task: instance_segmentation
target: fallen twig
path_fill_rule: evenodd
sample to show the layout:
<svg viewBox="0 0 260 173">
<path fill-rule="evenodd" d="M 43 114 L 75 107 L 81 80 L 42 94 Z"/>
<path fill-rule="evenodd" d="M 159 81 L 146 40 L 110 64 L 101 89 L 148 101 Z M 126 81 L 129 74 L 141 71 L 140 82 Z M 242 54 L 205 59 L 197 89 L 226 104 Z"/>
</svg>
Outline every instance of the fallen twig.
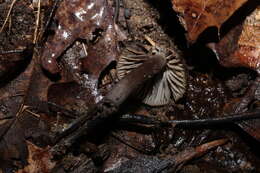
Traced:
<svg viewBox="0 0 260 173">
<path fill-rule="evenodd" d="M 151 117 L 140 115 L 126 114 L 120 117 L 119 122 L 120 123 L 138 123 L 146 125 L 171 125 L 181 127 L 188 127 L 201 126 L 216 125 L 221 124 L 238 123 L 244 121 L 256 119 L 260 119 L 260 108 L 256 110 L 251 112 L 239 113 L 234 114 L 219 118 L 198 119 L 194 120 L 177 120 L 161 121 L 158 119 Z"/>
</svg>

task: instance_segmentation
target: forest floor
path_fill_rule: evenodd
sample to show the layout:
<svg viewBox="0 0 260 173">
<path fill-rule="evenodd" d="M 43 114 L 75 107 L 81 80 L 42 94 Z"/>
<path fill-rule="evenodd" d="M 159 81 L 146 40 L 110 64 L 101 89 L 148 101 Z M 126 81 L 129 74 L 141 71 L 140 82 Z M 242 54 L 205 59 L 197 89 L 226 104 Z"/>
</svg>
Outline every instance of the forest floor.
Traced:
<svg viewBox="0 0 260 173">
<path fill-rule="evenodd" d="M 137 114 L 159 119 L 164 121 L 175 120 L 184 120 L 215 118 L 220 118 L 233 113 L 231 109 L 233 103 L 238 102 L 246 93 L 256 78 L 256 72 L 245 68 L 226 68 L 220 65 L 214 53 L 201 43 L 189 44 L 186 39 L 185 32 L 178 19 L 177 14 L 173 11 L 171 2 L 167 0 L 162 1 L 148 0 L 121 0 L 118 25 L 126 37 L 126 43 L 137 43 L 141 45 L 149 45 L 144 36 L 148 36 L 160 47 L 164 47 L 173 50 L 184 62 L 186 69 L 187 86 L 185 95 L 176 102 L 172 102 L 167 105 L 154 107 L 148 106 L 131 97 L 122 107 L 120 113 L 125 114 Z M 174 127 L 158 128 L 154 133 L 143 133 L 134 127 L 115 127 L 100 139 L 92 141 L 97 146 L 106 148 L 110 154 L 97 166 L 99 170 L 121 172 L 115 168 L 123 162 L 139 157 L 153 156 L 161 159 L 171 157 L 191 147 L 195 147 L 214 140 L 224 138 L 229 140 L 225 145 L 219 146 L 198 158 L 190 160 L 181 167 L 178 171 L 182 173 L 188 172 L 193 173 L 205 172 L 209 173 L 222 172 L 260 172 L 260 156 L 259 143 L 236 124 L 229 124 L 195 127 Z M 72 82 L 60 82 L 51 78 L 53 83 L 47 89 L 48 101 L 56 104 L 67 110 L 81 114 L 85 112 L 109 91 L 118 80 L 115 74 L 115 63 L 108 67 L 111 75 L 106 74 L 100 78 L 99 94 L 88 94 L 93 88 L 87 87 L 77 80 Z M 35 30 L 37 14 L 37 8 L 33 6 L 31 1 L 25 0 L 15 3 L 4 31 L 0 33 L 0 51 L 29 49 L 35 38 Z M 24 84 L 12 82 L 30 66 L 29 57 L 33 54 L 30 50 L 21 54 L 0 54 L 0 80 L 1 92 L 0 113 L 1 119 L 14 112 L 8 111 L 20 106 L 12 106 L 21 101 L 25 94 L 16 99 L 15 103 L 6 101 L 3 95 L 8 97 L 14 93 L 19 94 L 19 87 Z M 56 134 L 57 128 L 67 127 L 74 119 L 53 114 L 49 118 L 47 113 L 39 113 L 47 124 L 51 124 L 49 130 Z M 63 53 L 62 57 L 70 65 L 70 57 L 81 57 L 85 54 L 80 39 Z M 47 2 L 42 8 L 42 15 L 40 19 L 39 32 L 42 32 L 50 13 L 50 6 Z M 10 5 L 9 1 L 0 0 L 0 27 L 4 22 Z M 75 155 L 70 154 L 62 162 L 64 168 L 69 161 L 74 163 L 78 158 L 87 161 L 89 157 L 84 156 L 77 150 Z M 250 104 L 247 110 L 252 110 L 259 107 L 259 101 Z M 132 172 L 134 166 L 134 162 L 121 168 Z M 42 48 L 40 44 L 34 50 L 33 57 L 37 57 L 38 51 Z M 50 31 L 42 38 L 38 42 L 45 42 Z M 11 94 L 7 87 L 9 82 L 12 87 L 18 87 L 13 89 Z M 62 169 L 57 161 L 54 170 Z M 40 88 L 45 88 L 44 84 L 38 83 Z M 5 144 L 0 147 L 8 146 L 8 139 Z M 5 160 L 4 154 L 0 158 Z M 34 163 L 28 160 L 29 164 Z M 145 160 L 139 163 L 144 164 Z M 25 138 L 32 142 L 30 138 Z"/>
</svg>

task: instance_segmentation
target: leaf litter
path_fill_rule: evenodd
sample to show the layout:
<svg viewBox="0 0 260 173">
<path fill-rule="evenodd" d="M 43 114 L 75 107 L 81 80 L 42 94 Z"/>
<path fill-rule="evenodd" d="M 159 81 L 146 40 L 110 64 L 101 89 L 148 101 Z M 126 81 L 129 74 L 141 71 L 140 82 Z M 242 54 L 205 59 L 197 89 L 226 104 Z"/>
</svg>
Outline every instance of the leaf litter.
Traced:
<svg viewBox="0 0 260 173">
<path fill-rule="evenodd" d="M 237 172 L 250 171 L 259 171 L 259 155 L 251 150 L 257 148 L 257 143 L 253 138 L 246 136 L 234 126 L 223 127 L 217 130 L 211 129 L 204 129 L 188 130 L 172 126 L 168 127 L 146 124 L 150 118 L 157 118 L 164 122 L 173 120 L 213 118 L 217 116 L 221 118 L 224 113 L 229 114 L 259 108 L 259 85 L 257 74 L 252 71 L 232 69 L 225 69 L 218 65 L 212 66 L 210 71 L 200 71 L 201 67 L 189 62 L 189 58 L 200 61 L 194 56 L 187 57 L 186 52 L 191 51 L 184 45 L 178 45 L 174 37 L 175 30 L 180 27 L 170 1 L 159 3 L 140 0 L 126 1 L 87 1 L 77 0 L 72 2 L 65 0 L 58 3 L 53 19 L 46 7 L 41 9 L 40 25 L 39 32 L 47 32 L 39 41 L 46 40 L 41 49 L 36 45 L 33 50 L 30 46 L 33 40 L 34 30 L 28 30 L 29 27 L 19 30 L 15 30 L 20 22 L 29 21 L 26 26 L 34 26 L 37 12 L 32 10 L 33 4 L 28 1 L 17 1 L 14 5 L 7 25 L 1 34 L 4 43 L 0 57 L 1 77 L 2 84 L 0 101 L 1 118 L 1 169 L 5 172 L 15 171 L 28 172 L 81 172 L 102 170 L 108 172 L 137 171 L 135 170 L 167 172 L 179 170 L 180 172 L 191 168 L 190 172 L 194 172 L 198 168 L 202 171 L 216 170 Z M 103 128 L 113 129 L 112 134 L 104 135 L 99 126 L 93 124 L 93 129 L 97 129 L 94 135 L 87 136 L 90 143 L 82 138 L 77 139 L 60 158 L 52 158 L 54 146 L 61 146 L 55 137 L 70 127 L 72 120 L 85 116 L 101 100 L 108 97 L 113 87 L 118 87 L 121 83 L 115 84 L 118 80 L 114 72 L 116 67 L 112 62 L 117 61 L 122 50 L 121 42 L 125 40 L 147 46 L 147 42 L 142 36 L 147 35 L 163 46 L 175 51 L 177 56 L 184 58 L 187 62 L 188 74 L 188 84 L 186 94 L 180 101 L 159 107 L 148 107 L 132 97 L 124 104 L 120 114 L 129 113 L 138 114 L 142 116 L 133 116 L 133 124 L 128 117 L 127 123 L 106 121 Z M 228 2 L 222 3 L 218 1 L 201 1 L 205 8 L 198 9 L 198 20 L 181 20 L 187 32 L 188 41 L 194 42 L 206 28 L 213 26 L 220 28 L 241 6 L 242 8 L 246 1 L 234 1 L 231 7 Z M 257 26 L 258 14 L 257 9 L 239 26 L 242 30 L 236 49 L 225 57 L 230 62 L 239 61 L 230 65 L 238 65 L 258 71 L 257 61 L 259 58 L 257 42 L 248 42 L 249 37 L 257 41 Z M 231 78 L 238 80 L 240 74 L 246 75 L 246 85 L 237 86 L 235 91 L 244 97 L 238 97 L 224 84 Z M 258 139 L 257 120 L 252 120 L 238 124 L 250 135 Z M 16 34 L 22 31 L 30 31 L 22 34 L 23 42 L 15 42 L 16 37 L 12 38 L 10 31 Z M 186 5 L 172 1 L 175 11 L 180 12 L 182 8 L 188 9 Z M 221 36 L 220 41 L 214 45 L 216 49 L 223 42 L 222 48 L 227 44 L 235 45 L 235 43 L 225 43 L 226 36 Z M 52 23 L 47 31 L 43 30 L 48 15 Z M 30 9 L 30 13 L 16 11 L 23 5 Z M 0 1 L 1 8 L 8 9 L 10 3 Z M 220 63 L 224 65 L 221 52 L 215 50 L 218 55 Z M 184 19 L 188 19 L 195 14 L 184 13 Z M 241 54 L 251 55 L 239 59 L 234 55 Z M 250 52 L 241 52 L 244 46 L 250 47 Z M 195 8 L 196 1 L 189 1 L 191 9 Z M 32 18 L 26 20 L 24 14 L 31 14 Z M 215 10 L 206 13 L 209 5 Z M 54 3 L 41 4 L 51 8 Z M 213 58 L 204 53 L 204 59 Z M 118 19 L 114 20 L 115 12 L 119 14 Z M 5 40 L 11 38 L 15 45 Z M 8 65 L 9 57 L 15 57 Z M 183 55 L 178 47 L 184 48 Z M 0 14 L 6 17 L 7 11 Z M 119 88 L 126 92 L 127 87 Z M 17 16 L 20 20 L 12 22 Z M 143 116 L 148 119 L 141 122 Z M 12 78 L 6 77 L 11 72 Z M 90 115 L 89 119 L 97 120 Z M 217 146 L 217 150 L 209 150 Z M 173 22 L 167 20 L 170 16 Z M 216 17 L 217 12 L 221 17 Z M 209 21 L 204 23 L 202 19 Z M 246 123 L 251 125 L 242 126 Z M 190 160 L 199 157 L 194 161 Z M 225 75 L 220 75 L 227 71 Z"/>
</svg>

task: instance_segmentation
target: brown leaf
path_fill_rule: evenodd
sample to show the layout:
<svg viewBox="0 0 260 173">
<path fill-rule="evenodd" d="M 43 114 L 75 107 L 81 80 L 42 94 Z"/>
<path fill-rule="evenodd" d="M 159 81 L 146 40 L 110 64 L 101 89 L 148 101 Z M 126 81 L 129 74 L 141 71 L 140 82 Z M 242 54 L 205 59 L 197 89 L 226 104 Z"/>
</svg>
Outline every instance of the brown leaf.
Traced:
<svg viewBox="0 0 260 173">
<path fill-rule="evenodd" d="M 52 83 L 43 73 L 39 64 L 36 63 L 33 68 L 33 71 L 31 75 L 29 84 L 28 89 L 25 96 L 24 101 L 24 105 L 32 107 L 38 109 L 47 109 L 46 105 L 44 105 L 43 101 L 47 102 L 47 92 L 49 87 Z M 35 59 L 38 57 L 34 57 Z M 45 111 L 46 113 L 46 110 Z"/>
<path fill-rule="evenodd" d="M 21 129 L 21 128 L 15 119 L 8 121 L 1 125 L 0 130 L 1 128 L 0 148 L 0 152 L 1 156 L 0 158 L 1 162 L 0 166 L 3 171 L 4 172 L 8 172 L 9 169 L 14 170 L 20 167 L 27 165 L 27 161 L 26 159 L 28 155 L 28 151 L 25 142 L 24 133 Z"/>
<path fill-rule="evenodd" d="M 44 148 L 40 148 L 31 143 L 27 142 L 27 144 L 29 152 L 29 156 L 28 161 L 29 165 L 25 167 L 25 168 L 18 171 L 17 173 L 38 173 L 43 172 L 41 173 L 47 172 L 51 172 L 51 169 L 54 167 L 55 163 L 51 161 L 52 156 L 51 155 L 48 147 Z"/>
<path fill-rule="evenodd" d="M 42 86 L 49 86 L 45 83 L 41 82 L 42 75 L 39 70 L 39 66 L 35 65 L 34 60 L 32 60 L 27 69 L 16 78 L 4 87 L 0 89 L 0 118 L 1 116 L 0 127 L 1 131 L 0 136 L 0 151 L 1 155 L 0 157 L 1 163 L 0 168 L 5 172 L 9 170 L 13 170 L 24 167 L 28 164 L 27 159 L 28 155 L 28 151 L 26 143 L 26 140 L 30 140 L 34 142 L 40 146 L 46 146 L 50 140 L 48 133 L 49 128 L 44 121 L 40 119 L 39 115 L 30 111 L 29 108 L 38 108 L 40 103 L 38 100 L 44 98 L 44 90 L 41 90 Z"/>
<path fill-rule="evenodd" d="M 14 159 L 19 160 L 16 162 L 16 166 L 25 166 L 27 163 L 26 159 L 28 155 L 28 151 L 25 142 L 25 136 L 18 121 L 17 122 L 16 118 L 19 113 L 18 113 L 22 106 L 23 97 L 21 94 L 16 92 L 22 92 L 27 90 L 28 85 L 30 78 L 31 72 L 32 74 L 33 65 L 31 64 L 28 69 L 15 80 L 10 83 L 5 87 L 0 89 L 0 105 L 1 107 L 0 112 L 1 122 L 0 127 L 1 131 L 0 142 L 1 164 L 1 168 L 4 172 L 11 168 L 14 169 L 15 161 Z"/>
<path fill-rule="evenodd" d="M 117 46 L 117 37 L 115 29 L 112 23 L 110 23 L 110 24 L 106 32 L 105 32 L 103 37 L 95 44 L 93 44 L 89 45 L 88 52 L 88 56 L 82 60 L 83 71 L 87 71 L 89 74 L 94 76 L 97 78 L 99 77 L 100 73 L 111 61 L 116 60 L 118 55 Z"/>
<path fill-rule="evenodd" d="M 211 27 L 216 27 L 219 29 L 224 22 L 240 7 L 248 0 L 231 0 L 227 1 L 223 0 L 172 0 L 174 10 L 178 12 L 179 14 L 179 18 L 182 24 L 188 33 L 187 34 L 187 39 L 191 42 L 195 42 L 198 37 L 206 28 Z"/>
<path fill-rule="evenodd" d="M 172 156 L 167 156 L 167 159 L 162 159 L 155 156 L 148 156 L 144 155 L 136 157 L 130 160 L 124 157 L 117 158 L 117 162 L 113 164 L 107 165 L 109 167 L 106 167 L 105 171 L 107 171 L 115 173 L 125 172 L 126 169 L 130 172 L 146 172 L 144 173 L 153 172 L 178 172 L 179 169 L 186 163 L 191 160 L 199 157 L 203 155 L 213 149 L 219 146 L 226 144 L 229 141 L 226 139 L 218 139 L 220 140 L 216 140 L 194 147 L 186 148 L 185 150 L 181 151 L 177 154 Z M 125 154 L 129 154 L 126 151 Z"/>
<path fill-rule="evenodd" d="M 72 3 L 70 0 L 62 1 L 58 9 L 55 17 L 58 22 L 58 26 L 55 31 L 55 35 L 47 41 L 43 50 L 42 57 L 42 63 L 43 67 L 52 73 L 56 73 L 59 71 L 58 66 L 56 59 L 77 39 L 86 39 L 87 41 L 98 42 L 93 46 L 89 45 L 88 51 L 90 54 L 85 61 L 88 64 L 86 61 L 91 61 L 91 66 L 87 66 L 88 72 L 96 77 L 111 61 L 115 60 L 115 57 L 112 52 L 115 50 L 115 40 L 114 36 L 115 32 L 115 27 L 113 23 L 111 7 L 108 4 L 106 0 L 101 0 L 97 1 L 91 0 L 74 0 Z M 97 40 L 100 34 L 104 36 L 101 40 Z M 110 50 L 106 50 L 107 47 Z"/>
<path fill-rule="evenodd" d="M 216 54 L 221 64 L 228 67 L 246 67 L 250 68 L 254 70 L 260 70 L 260 32 L 260 6 L 258 6 L 250 16 L 248 16 L 242 24 L 235 27 L 221 39 L 219 43 L 209 45 Z"/>
<path fill-rule="evenodd" d="M 63 107 L 69 110 L 71 110 L 75 112 L 82 113 L 87 112 L 88 108 L 93 105 L 96 101 L 97 98 L 95 96 L 92 92 L 91 88 L 84 88 L 78 84 L 74 82 L 71 82 L 67 83 L 60 83 L 51 85 L 48 90 L 48 101 L 54 103 Z"/>
<path fill-rule="evenodd" d="M 260 86 L 260 79 L 258 76 L 242 98 L 238 98 L 232 99 L 227 103 L 226 104 L 223 109 L 225 113 L 237 113 L 242 112 L 248 109 L 248 105 L 256 99 L 257 101 L 258 97 L 258 94 Z M 235 123 L 249 135 L 256 139 L 256 140 L 260 141 L 260 120 L 258 119 L 252 119 L 254 120 L 241 121 L 243 122 Z M 257 112 L 257 107 L 256 110 Z"/>
</svg>

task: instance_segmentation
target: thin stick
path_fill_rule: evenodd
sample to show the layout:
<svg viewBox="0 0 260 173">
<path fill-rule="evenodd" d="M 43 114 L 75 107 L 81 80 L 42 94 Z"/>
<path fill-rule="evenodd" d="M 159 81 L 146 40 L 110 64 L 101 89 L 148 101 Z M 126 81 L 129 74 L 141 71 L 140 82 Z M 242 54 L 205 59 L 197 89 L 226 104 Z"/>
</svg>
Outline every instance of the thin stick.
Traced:
<svg viewBox="0 0 260 173">
<path fill-rule="evenodd" d="M 167 123 L 171 123 L 184 127 L 201 126 L 221 124 L 234 123 L 236 123 L 248 120 L 256 119 L 260 119 L 260 110 L 257 110 L 253 112 L 243 113 L 239 113 L 225 117 L 217 118 L 206 119 L 190 120 L 172 120 L 165 122 Z"/>
<path fill-rule="evenodd" d="M 9 17 L 9 22 L 8 31 L 10 34 L 11 31 L 12 23 L 12 19 L 13 18 Z"/>
<path fill-rule="evenodd" d="M 0 51 L 0 55 L 11 54 L 16 54 L 23 53 L 25 49 L 19 49 L 15 50 L 3 51 Z"/>
<path fill-rule="evenodd" d="M 87 49 L 84 43 L 82 43 L 83 49 L 86 57 L 88 55 L 87 50 Z"/>
<path fill-rule="evenodd" d="M 4 23 L 1 28 L 0 30 L 0 34 L 2 32 L 5 27 L 6 24 L 9 18 L 14 5 L 17 0 L 13 0 L 11 4 L 7 15 L 5 19 Z"/>
<path fill-rule="evenodd" d="M 126 114 L 120 117 L 119 122 L 120 123 L 138 123 L 146 125 L 161 125 L 166 124 L 164 125 L 171 124 L 180 127 L 189 127 L 200 126 L 215 125 L 219 124 L 238 123 L 244 121 L 256 119 L 260 119 L 260 111 L 258 108 L 257 110 L 250 112 L 242 113 L 238 113 L 219 118 L 200 119 L 192 120 L 177 120 L 161 121 L 155 118 L 142 115 L 132 114 Z"/>
<path fill-rule="evenodd" d="M 156 43 L 147 35 L 144 35 L 144 38 L 154 47 L 156 47 Z"/>
<path fill-rule="evenodd" d="M 35 44 L 37 41 L 38 31 L 40 18 L 41 4 L 41 0 L 38 0 L 38 9 L 37 13 L 36 26 L 34 34 L 34 38 L 33 43 Z"/>
<path fill-rule="evenodd" d="M 40 115 L 33 112 L 27 109 L 24 111 L 27 112 L 32 115 L 38 118 L 40 118 Z"/>
</svg>

